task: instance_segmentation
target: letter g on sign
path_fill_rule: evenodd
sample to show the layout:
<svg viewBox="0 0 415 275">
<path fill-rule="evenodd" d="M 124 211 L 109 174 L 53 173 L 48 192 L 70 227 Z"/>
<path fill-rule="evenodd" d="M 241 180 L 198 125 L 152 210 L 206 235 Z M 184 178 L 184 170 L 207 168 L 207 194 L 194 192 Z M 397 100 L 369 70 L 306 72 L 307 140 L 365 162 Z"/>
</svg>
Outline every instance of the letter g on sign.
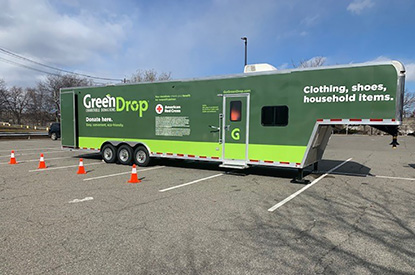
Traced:
<svg viewBox="0 0 415 275">
<path fill-rule="evenodd" d="M 240 138 L 240 129 L 238 128 L 234 128 L 236 129 L 232 130 L 231 135 L 232 139 L 237 140 L 241 139 Z"/>
</svg>

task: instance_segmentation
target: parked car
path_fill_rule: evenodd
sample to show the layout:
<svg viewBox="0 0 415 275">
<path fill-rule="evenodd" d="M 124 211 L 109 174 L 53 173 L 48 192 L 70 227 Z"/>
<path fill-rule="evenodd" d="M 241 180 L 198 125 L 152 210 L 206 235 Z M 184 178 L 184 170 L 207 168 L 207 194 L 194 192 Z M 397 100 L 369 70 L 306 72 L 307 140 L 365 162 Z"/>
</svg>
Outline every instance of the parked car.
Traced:
<svg viewBox="0 0 415 275">
<path fill-rule="evenodd" d="M 52 140 L 56 140 L 61 137 L 60 123 L 56 122 L 51 124 L 48 133 L 49 136 Z"/>
</svg>

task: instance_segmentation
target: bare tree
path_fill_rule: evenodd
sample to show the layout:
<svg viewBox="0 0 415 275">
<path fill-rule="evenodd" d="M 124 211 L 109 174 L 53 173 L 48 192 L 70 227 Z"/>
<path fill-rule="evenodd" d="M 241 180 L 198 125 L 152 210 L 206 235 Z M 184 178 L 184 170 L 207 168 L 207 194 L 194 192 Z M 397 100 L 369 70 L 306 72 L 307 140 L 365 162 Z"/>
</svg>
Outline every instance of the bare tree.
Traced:
<svg viewBox="0 0 415 275">
<path fill-rule="evenodd" d="M 5 90 L 6 90 L 6 85 L 4 80 L 2 79 L 0 79 L 0 91 Z"/>
<path fill-rule="evenodd" d="M 28 119 L 32 124 L 36 125 L 45 125 L 53 119 L 51 115 L 48 111 L 48 101 L 47 103 L 48 98 L 44 91 L 39 90 L 34 88 L 28 88 L 27 90 L 29 99 L 29 103 L 27 108 L 27 112 L 26 114 Z"/>
<path fill-rule="evenodd" d="M 305 68 L 316 67 L 320 67 L 324 65 L 326 60 L 326 58 L 322 56 L 316 56 L 318 57 L 314 57 L 308 60 L 302 60 L 297 64 L 293 62 L 292 63 L 293 67 L 296 68 Z"/>
<path fill-rule="evenodd" d="M 415 109 L 415 93 L 412 93 L 407 90 L 404 91 L 403 107 L 403 111 L 404 117 L 409 117 L 414 111 L 415 113 L 414 107 Z"/>
<path fill-rule="evenodd" d="M 0 79 L 0 121 L 8 121 L 9 119 L 9 117 L 7 115 L 8 110 L 7 109 L 7 103 L 6 105 L 7 99 L 7 93 L 8 93 L 5 82 L 3 79 Z"/>
<path fill-rule="evenodd" d="M 24 113 L 28 107 L 29 99 L 27 91 L 20 87 L 13 86 L 11 89 L 3 91 L 1 95 L 6 110 L 7 110 L 13 115 L 15 120 L 17 124 L 21 124 Z"/>
<path fill-rule="evenodd" d="M 127 81 L 131 83 L 144 82 L 152 82 L 157 81 L 170 80 L 171 78 L 171 73 L 169 72 L 170 73 L 163 72 L 159 74 L 153 69 L 149 69 L 151 70 L 137 70 L 137 72 L 131 76 L 131 78 Z"/>
<path fill-rule="evenodd" d="M 85 78 L 81 78 L 75 75 L 68 75 L 48 75 L 45 80 L 38 83 L 37 89 L 39 94 L 46 97 L 45 108 L 50 114 L 53 114 L 55 121 L 59 121 L 60 117 L 60 89 L 63 88 L 72 87 L 89 86 L 93 85 L 93 82 Z"/>
</svg>

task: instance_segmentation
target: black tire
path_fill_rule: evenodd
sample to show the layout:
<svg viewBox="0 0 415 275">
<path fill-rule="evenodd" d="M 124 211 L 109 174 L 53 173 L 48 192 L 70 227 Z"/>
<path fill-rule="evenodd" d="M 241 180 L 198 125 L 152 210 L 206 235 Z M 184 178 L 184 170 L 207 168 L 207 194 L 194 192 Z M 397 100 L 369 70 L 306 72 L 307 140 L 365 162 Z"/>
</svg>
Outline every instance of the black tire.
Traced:
<svg viewBox="0 0 415 275">
<path fill-rule="evenodd" d="M 139 166 L 143 167 L 148 166 L 148 165 L 150 162 L 150 158 L 149 154 L 147 150 L 144 146 L 138 146 L 134 151 L 133 158 L 135 163 Z"/>
<path fill-rule="evenodd" d="M 128 165 L 131 164 L 133 156 L 132 148 L 129 146 L 124 144 L 119 147 L 117 151 L 117 158 L 120 164 Z"/>
<path fill-rule="evenodd" d="M 51 132 L 51 139 L 53 140 L 57 140 L 58 138 L 57 133 L 53 132 L 52 134 Z"/>
<path fill-rule="evenodd" d="M 101 155 L 103 159 L 106 163 L 113 163 L 115 162 L 117 157 L 116 153 L 116 149 L 113 145 L 109 144 L 107 144 L 103 146 L 101 151 Z"/>
</svg>

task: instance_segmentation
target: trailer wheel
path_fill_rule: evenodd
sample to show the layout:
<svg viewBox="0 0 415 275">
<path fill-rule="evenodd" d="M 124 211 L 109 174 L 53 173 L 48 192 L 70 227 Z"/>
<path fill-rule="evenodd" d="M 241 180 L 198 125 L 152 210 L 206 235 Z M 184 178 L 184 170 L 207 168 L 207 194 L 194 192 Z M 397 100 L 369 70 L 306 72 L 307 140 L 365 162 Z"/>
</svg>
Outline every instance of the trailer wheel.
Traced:
<svg viewBox="0 0 415 275">
<path fill-rule="evenodd" d="M 110 144 L 105 144 L 107 145 L 104 145 L 101 151 L 101 153 L 103 160 L 107 163 L 114 163 L 116 159 L 116 150 L 114 146 Z"/>
<path fill-rule="evenodd" d="M 133 154 L 132 149 L 130 146 L 123 144 L 125 145 L 121 145 L 118 149 L 117 154 L 118 161 L 122 164 L 130 164 L 132 160 Z"/>
<path fill-rule="evenodd" d="M 53 132 L 52 134 L 51 132 L 51 139 L 53 140 L 57 140 L 57 134 Z"/>
<path fill-rule="evenodd" d="M 142 146 L 138 146 L 134 151 L 134 162 L 139 166 L 145 167 L 146 166 L 149 164 L 150 160 L 149 154 L 146 148 Z"/>
</svg>

